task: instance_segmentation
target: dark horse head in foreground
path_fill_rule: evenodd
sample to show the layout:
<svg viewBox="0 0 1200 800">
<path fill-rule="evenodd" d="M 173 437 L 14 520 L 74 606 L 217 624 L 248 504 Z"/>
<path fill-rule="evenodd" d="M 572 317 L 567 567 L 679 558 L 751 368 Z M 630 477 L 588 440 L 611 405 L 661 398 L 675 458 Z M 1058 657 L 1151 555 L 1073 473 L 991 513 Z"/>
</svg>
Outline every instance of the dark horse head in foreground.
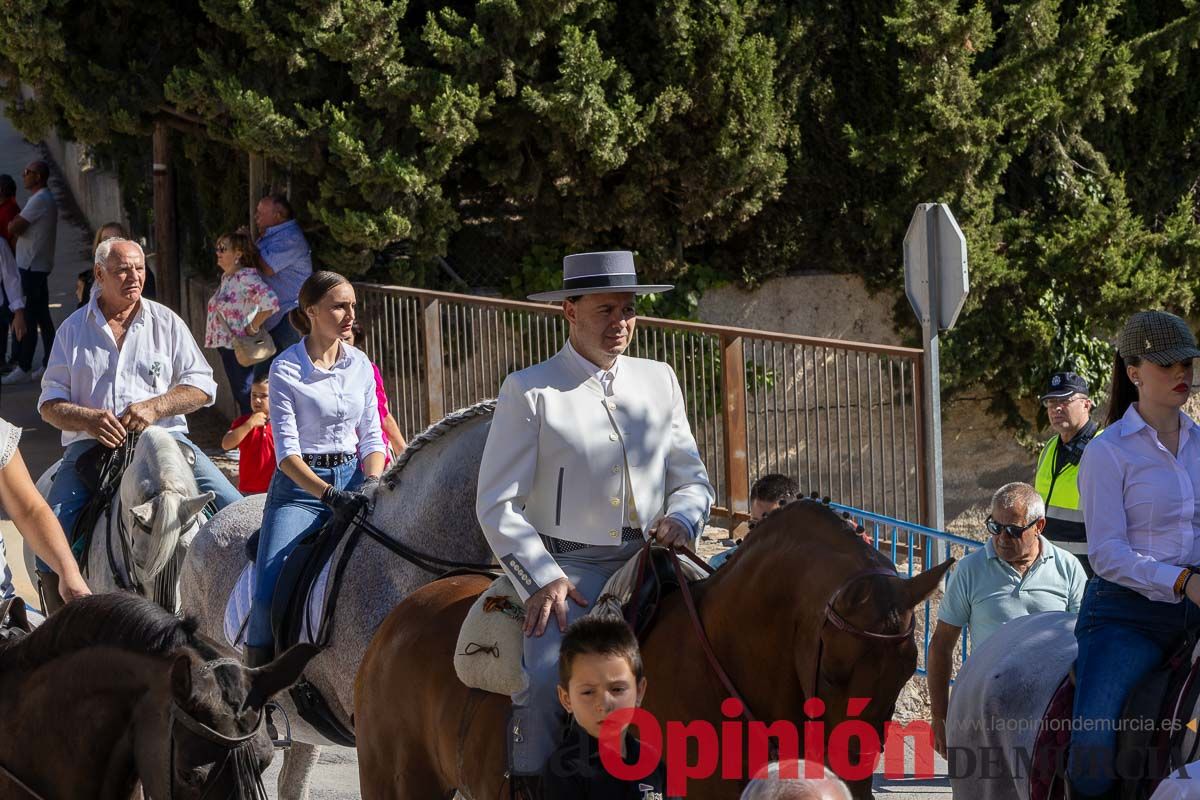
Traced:
<svg viewBox="0 0 1200 800">
<path fill-rule="evenodd" d="M 824 704 L 822 744 L 828 753 L 840 749 L 855 763 L 860 745 L 832 732 L 848 718 L 864 722 L 882 738 L 900 692 L 915 670 L 914 609 L 935 590 L 951 561 L 906 579 L 896 575 L 890 561 L 858 537 L 837 514 L 819 502 L 805 500 L 774 513 L 715 575 L 692 586 L 699 615 L 716 657 L 758 721 L 790 721 L 804 737 L 804 701 L 816 696 Z M 507 697 L 470 691 L 458 681 L 452 662 L 458 630 L 470 606 L 489 583 L 485 577 L 459 576 L 437 581 L 413 593 L 391 613 L 374 638 L 358 672 L 355 707 L 362 792 L 369 799 L 448 797 L 455 787 L 472 797 L 498 797 L 505 783 Z M 669 721 L 708 723 L 715 732 L 731 719 L 720 707 L 727 694 L 706 659 L 679 591 L 663 600 L 656 620 L 641 648 L 649 687 L 643 704 L 665 730 Z M 722 779 L 720 767 L 712 775 L 688 783 L 688 798 L 732 800 L 740 795 L 743 779 Z M 870 775 L 850 783 L 856 799 L 871 797 Z M 733 746 L 747 764 L 745 741 Z M 668 738 L 666 756 L 670 773 L 671 743 Z"/>
<path fill-rule="evenodd" d="M 194 621 L 175 617 L 144 598 L 123 592 L 89 597 L 70 604 L 33 633 L 0 649 L 0 714 L 5 730 L 0 739 L 0 797 L 49 797 L 55 800 L 128 800 L 140 780 L 149 800 L 265 800 L 260 777 L 272 756 L 272 743 L 262 719 L 268 698 L 294 682 L 315 650 L 297 647 L 257 671 L 243 668 L 235 652 L 197 635 Z"/>
</svg>

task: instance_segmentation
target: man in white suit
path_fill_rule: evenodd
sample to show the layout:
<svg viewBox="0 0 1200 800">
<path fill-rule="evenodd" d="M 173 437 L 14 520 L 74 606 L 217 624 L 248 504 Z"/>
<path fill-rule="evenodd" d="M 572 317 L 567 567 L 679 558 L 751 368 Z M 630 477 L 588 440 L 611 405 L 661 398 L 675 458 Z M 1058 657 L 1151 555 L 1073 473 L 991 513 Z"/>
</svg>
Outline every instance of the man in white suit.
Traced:
<svg viewBox="0 0 1200 800">
<path fill-rule="evenodd" d="M 560 301 L 569 326 L 569 341 L 549 360 L 509 375 L 502 386 L 479 470 L 477 517 L 492 548 L 526 605 L 524 663 L 530 687 L 513 697 L 515 715 L 509 727 L 513 775 L 536 775 L 554 748 L 562 714 L 556 692 L 558 652 L 563 631 L 599 593 L 607 579 L 650 538 L 667 546 L 690 547 L 703 530 L 714 495 L 687 420 L 683 396 L 673 369 L 665 363 L 622 355 L 632 340 L 636 321 L 635 295 L 671 290 L 671 286 L 638 284 L 632 253 L 621 251 L 568 255 L 564 260 L 564 289 L 533 295 L 529 299 Z"/>
</svg>

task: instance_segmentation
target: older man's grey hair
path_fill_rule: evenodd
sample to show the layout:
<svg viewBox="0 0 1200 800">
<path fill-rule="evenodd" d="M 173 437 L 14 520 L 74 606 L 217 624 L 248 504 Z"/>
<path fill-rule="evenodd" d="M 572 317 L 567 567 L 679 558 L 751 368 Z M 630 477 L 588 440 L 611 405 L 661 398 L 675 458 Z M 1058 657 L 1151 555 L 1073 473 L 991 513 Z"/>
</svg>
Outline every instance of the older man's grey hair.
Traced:
<svg viewBox="0 0 1200 800">
<path fill-rule="evenodd" d="M 1045 516 L 1045 505 L 1043 499 L 1033 486 L 1022 482 L 1013 482 L 1000 487 L 994 494 L 992 500 L 992 508 L 1013 511 L 1025 510 L 1022 524 L 1029 524 Z"/>
<path fill-rule="evenodd" d="M 741 800 L 852 800 L 852 796 L 846 785 L 827 767 L 820 765 L 822 778 L 808 778 L 804 777 L 817 765 L 800 761 L 791 760 L 783 762 L 783 775 L 797 774 L 798 778 L 780 777 L 781 767 L 780 762 L 771 762 L 767 769 L 767 777 L 751 779 L 741 795 Z"/>
<path fill-rule="evenodd" d="M 97 248 L 94 257 L 94 263 L 99 266 L 103 267 L 107 267 L 108 260 L 113 247 L 119 244 L 127 243 L 135 247 L 145 263 L 145 255 L 141 245 L 134 241 L 120 237 L 111 237 L 101 242 Z"/>
</svg>

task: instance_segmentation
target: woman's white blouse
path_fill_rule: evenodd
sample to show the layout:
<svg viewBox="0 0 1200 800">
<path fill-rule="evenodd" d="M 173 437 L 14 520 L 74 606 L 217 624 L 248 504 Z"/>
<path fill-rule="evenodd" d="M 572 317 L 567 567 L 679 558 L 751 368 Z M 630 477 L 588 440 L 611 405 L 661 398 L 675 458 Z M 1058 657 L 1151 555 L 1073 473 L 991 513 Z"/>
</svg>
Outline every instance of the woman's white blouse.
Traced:
<svg viewBox="0 0 1200 800">
<path fill-rule="evenodd" d="M 1132 404 L 1122 418 L 1091 441 L 1082 456 L 1078 483 L 1085 522 L 1090 563 L 1098 576 L 1139 592 L 1152 601 L 1175 602 L 1174 584 L 1183 566 L 1200 564 L 1200 515 L 1196 504 L 1200 491 L 1200 435 L 1193 420 L 1181 411 L 1178 453 L 1174 456 L 1160 443 L 1156 431 L 1145 422 Z"/>
<path fill-rule="evenodd" d="M 360 460 L 375 452 L 384 453 L 384 448 L 375 390 L 374 371 L 366 354 L 342 342 L 338 360 L 327 370 L 314 365 L 305 348 L 306 338 L 288 348 L 273 361 L 269 378 L 270 417 L 275 439 L 277 464 L 290 455 L 357 452 Z"/>
<path fill-rule="evenodd" d="M 13 425 L 0 417 L 0 469 L 4 468 L 16 453 L 21 434 L 21 429 Z"/>
</svg>

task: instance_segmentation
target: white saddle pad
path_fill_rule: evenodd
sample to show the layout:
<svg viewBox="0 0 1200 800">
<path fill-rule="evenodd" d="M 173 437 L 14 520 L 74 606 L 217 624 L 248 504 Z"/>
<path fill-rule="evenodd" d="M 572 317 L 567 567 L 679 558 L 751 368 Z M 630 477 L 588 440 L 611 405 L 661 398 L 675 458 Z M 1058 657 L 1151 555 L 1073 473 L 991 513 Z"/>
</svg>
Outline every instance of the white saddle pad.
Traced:
<svg viewBox="0 0 1200 800">
<path fill-rule="evenodd" d="M 227 601 L 224 620 L 224 632 L 227 642 L 233 647 L 240 650 L 245 641 L 245 635 L 255 584 L 253 563 L 247 563 L 240 575 Z M 331 559 L 324 567 L 311 587 L 308 594 L 305 618 L 301 628 L 300 642 L 315 643 L 327 598 L 328 580 L 332 565 Z"/>
<path fill-rule="evenodd" d="M 454 666 L 459 679 L 468 687 L 505 695 L 515 694 L 527 687 L 527 679 L 522 668 L 524 607 L 508 577 L 497 578 L 475 601 L 461 626 L 454 657 Z"/>
</svg>

